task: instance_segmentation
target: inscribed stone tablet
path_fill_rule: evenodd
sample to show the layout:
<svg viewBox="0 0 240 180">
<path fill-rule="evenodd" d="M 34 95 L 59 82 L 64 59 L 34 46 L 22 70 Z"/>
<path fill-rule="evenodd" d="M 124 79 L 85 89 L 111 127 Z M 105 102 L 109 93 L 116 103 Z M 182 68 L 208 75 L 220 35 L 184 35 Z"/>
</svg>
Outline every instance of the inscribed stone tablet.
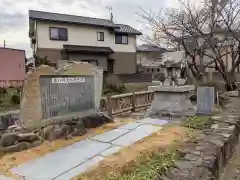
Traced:
<svg viewBox="0 0 240 180">
<path fill-rule="evenodd" d="M 53 117 L 61 116 L 72 113 L 78 112 L 82 112 L 95 109 L 94 84 L 94 76 L 73 76 L 53 75 L 51 76 L 40 76 L 40 89 L 41 95 L 42 115 L 42 119 L 47 119 Z"/>
<path fill-rule="evenodd" d="M 28 127 L 32 127 L 40 126 L 46 122 L 42 120 L 43 114 L 42 109 L 40 87 L 40 76 L 48 75 L 69 76 L 80 76 L 89 75 L 94 76 L 94 84 L 95 96 L 94 94 L 95 102 L 95 110 L 91 112 L 87 113 L 82 113 L 78 115 L 89 115 L 98 111 L 100 104 L 100 100 L 102 92 L 103 69 L 95 66 L 91 64 L 87 63 L 72 62 L 71 64 L 66 64 L 63 69 L 56 70 L 48 66 L 44 65 L 41 66 L 32 71 L 27 73 L 26 78 L 24 84 L 21 102 L 20 107 L 21 112 L 20 114 L 20 118 L 24 126 Z M 63 83 L 66 79 L 57 79 L 56 81 Z M 69 79 L 65 81 L 80 81 L 80 79 L 78 80 Z M 71 113 L 71 117 L 79 114 Z M 47 124 L 50 121 L 46 121 Z"/>
<path fill-rule="evenodd" d="M 215 98 L 215 91 L 214 87 L 198 87 L 197 90 L 197 114 L 201 114 L 206 115 L 211 114 L 214 108 Z"/>
</svg>

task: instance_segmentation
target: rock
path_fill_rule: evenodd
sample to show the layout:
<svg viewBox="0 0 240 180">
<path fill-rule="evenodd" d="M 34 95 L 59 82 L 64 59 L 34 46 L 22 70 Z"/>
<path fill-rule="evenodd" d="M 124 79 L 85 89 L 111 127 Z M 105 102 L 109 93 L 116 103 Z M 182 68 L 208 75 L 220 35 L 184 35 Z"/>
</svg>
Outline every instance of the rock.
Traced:
<svg viewBox="0 0 240 180">
<path fill-rule="evenodd" d="M 53 136 L 52 134 L 53 139 L 56 139 L 65 138 L 69 135 L 70 131 L 70 127 L 67 125 L 64 124 L 62 125 L 55 126 L 54 130 L 53 131 Z"/>
<path fill-rule="evenodd" d="M 0 147 L 0 152 L 7 153 L 19 152 L 30 148 L 31 146 L 31 144 L 26 142 L 22 142 L 11 146 L 5 147 Z"/>
<path fill-rule="evenodd" d="M 9 132 L 11 133 L 6 133 L 2 135 L 0 142 L 0 146 L 4 147 L 14 145 L 17 140 L 18 136 L 18 133 L 14 132 Z"/>
<path fill-rule="evenodd" d="M 35 142 L 31 143 L 30 147 L 31 145 L 31 148 L 39 146 L 44 142 L 42 141 L 33 141 Z"/>
<path fill-rule="evenodd" d="M 100 126 L 106 123 L 108 123 L 112 122 L 112 119 L 108 117 L 103 114 L 99 114 L 95 115 L 89 116 L 82 118 L 82 119 L 84 123 L 85 128 L 95 128 Z"/>
<path fill-rule="evenodd" d="M 81 136 L 87 133 L 87 130 L 84 128 L 79 128 L 81 129 L 78 128 L 74 128 L 73 133 L 72 131 L 71 136 Z"/>
<path fill-rule="evenodd" d="M 20 142 L 18 145 L 17 143 L 18 147 L 18 152 L 21 151 L 28 149 L 31 147 L 31 144 L 27 142 Z"/>
<path fill-rule="evenodd" d="M 212 174 L 207 168 L 203 167 L 196 167 L 195 165 L 188 162 L 181 162 L 181 164 L 182 165 L 178 166 L 182 168 L 170 168 L 170 169 L 166 174 L 166 176 L 158 179 L 159 180 L 213 180 L 213 176 Z"/>
<path fill-rule="evenodd" d="M 20 142 L 26 141 L 27 142 L 32 142 L 38 140 L 40 140 L 40 137 L 34 133 L 27 133 L 23 134 L 18 134 L 18 136 L 17 140 Z"/>
<path fill-rule="evenodd" d="M 10 130 L 15 131 L 20 131 L 22 128 L 20 126 L 16 125 L 13 125 L 8 127 L 8 131 L 12 131 Z"/>
<path fill-rule="evenodd" d="M 48 126 L 43 128 L 42 134 L 43 132 L 43 137 L 44 139 L 52 141 L 54 139 L 53 136 L 53 132 L 55 128 L 55 125 L 50 125 Z"/>
</svg>

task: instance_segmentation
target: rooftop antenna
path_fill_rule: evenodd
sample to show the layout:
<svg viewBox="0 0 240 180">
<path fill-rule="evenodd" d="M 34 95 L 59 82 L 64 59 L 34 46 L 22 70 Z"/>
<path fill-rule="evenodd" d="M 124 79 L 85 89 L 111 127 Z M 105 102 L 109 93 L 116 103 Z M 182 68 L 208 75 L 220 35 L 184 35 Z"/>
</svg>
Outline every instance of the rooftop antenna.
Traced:
<svg viewBox="0 0 240 180">
<path fill-rule="evenodd" d="M 108 11 L 109 9 L 110 17 L 110 21 L 113 22 L 113 17 L 112 6 L 107 6 Z"/>
</svg>

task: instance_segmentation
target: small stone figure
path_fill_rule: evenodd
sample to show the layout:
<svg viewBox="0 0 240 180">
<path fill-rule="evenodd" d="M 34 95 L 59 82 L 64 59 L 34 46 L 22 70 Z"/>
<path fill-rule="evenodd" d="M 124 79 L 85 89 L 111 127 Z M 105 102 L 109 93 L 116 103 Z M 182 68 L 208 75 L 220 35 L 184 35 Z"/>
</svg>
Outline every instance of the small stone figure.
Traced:
<svg viewBox="0 0 240 180">
<path fill-rule="evenodd" d="M 159 77 L 159 79 L 161 83 L 161 85 L 164 85 L 165 79 L 166 81 L 165 74 L 163 73 L 161 73 Z"/>
<path fill-rule="evenodd" d="M 174 76 L 172 76 L 171 79 L 171 85 L 174 86 L 178 86 L 178 82 L 176 77 Z"/>
</svg>

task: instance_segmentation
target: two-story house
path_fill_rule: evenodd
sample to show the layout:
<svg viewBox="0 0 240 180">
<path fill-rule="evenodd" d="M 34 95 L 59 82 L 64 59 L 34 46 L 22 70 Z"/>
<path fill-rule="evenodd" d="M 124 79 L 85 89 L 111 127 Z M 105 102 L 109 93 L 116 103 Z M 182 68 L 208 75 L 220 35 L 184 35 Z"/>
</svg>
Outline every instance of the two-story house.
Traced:
<svg viewBox="0 0 240 180">
<path fill-rule="evenodd" d="M 88 62 L 103 67 L 104 70 L 109 73 L 120 74 L 132 74 L 136 72 L 137 61 L 136 60 L 136 41 L 137 35 L 141 35 L 142 33 L 127 25 L 119 24 L 115 24 L 112 20 L 95 18 L 70 15 L 46 12 L 29 10 L 29 35 L 31 39 L 31 47 L 36 55 L 47 58 L 52 64 L 57 65 L 59 60 L 80 61 Z"/>
</svg>

